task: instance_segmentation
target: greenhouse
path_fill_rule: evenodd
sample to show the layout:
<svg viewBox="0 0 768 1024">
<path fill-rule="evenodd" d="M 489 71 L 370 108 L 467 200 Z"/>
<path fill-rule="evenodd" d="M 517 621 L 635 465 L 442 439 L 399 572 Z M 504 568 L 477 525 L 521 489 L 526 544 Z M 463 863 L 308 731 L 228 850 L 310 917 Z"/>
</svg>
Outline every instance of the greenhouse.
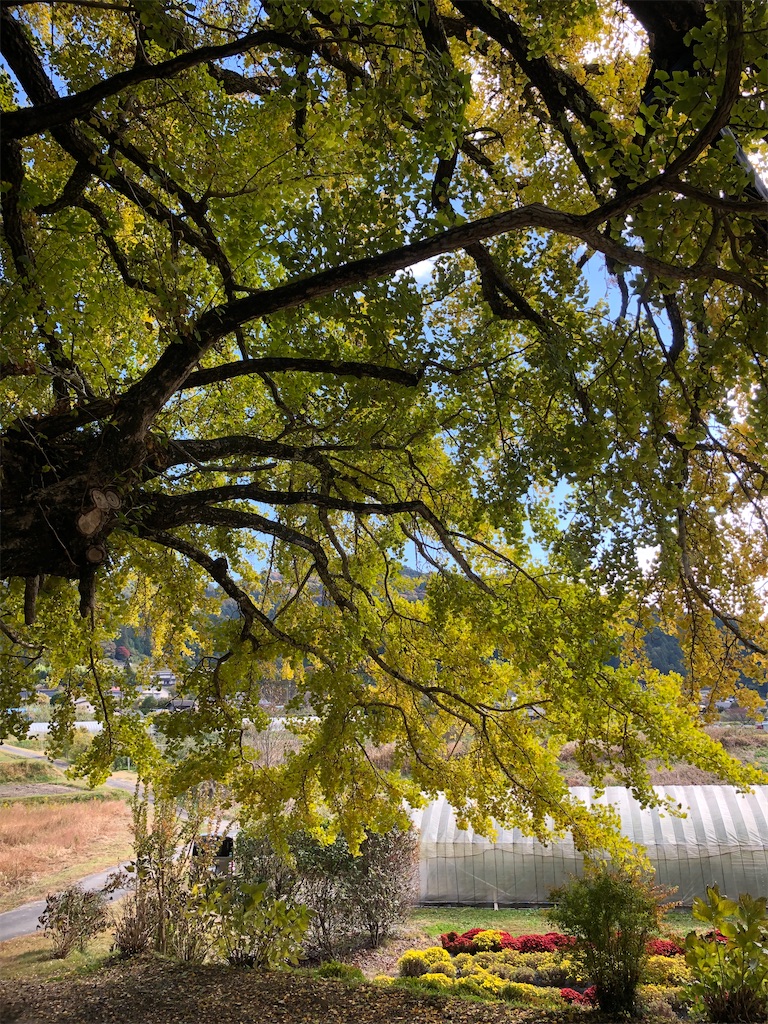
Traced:
<svg viewBox="0 0 768 1024">
<path fill-rule="evenodd" d="M 667 786 L 656 790 L 682 806 L 685 817 L 677 817 L 659 808 L 642 808 L 625 788 L 610 787 L 598 798 L 590 788 L 576 787 L 571 792 L 585 803 L 612 803 L 620 814 L 622 832 L 645 849 L 659 884 L 678 887 L 675 898 L 688 906 L 714 882 L 730 897 L 746 891 L 756 896 L 768 894 L 768 786 L 758 786 L 746 795 L 729 786 Z M 420 900 L 422 904 L 494 905 L 521 905 L 547 903 L 549 891 L 580 872 L 583 862 L 570 837 L 546 846 L 516 830 L 498 829 L 496 842 L 458 827 L 453 809 L 443 797 L 414 812 L 414 822 L 420 830 Z"/>
</svg>

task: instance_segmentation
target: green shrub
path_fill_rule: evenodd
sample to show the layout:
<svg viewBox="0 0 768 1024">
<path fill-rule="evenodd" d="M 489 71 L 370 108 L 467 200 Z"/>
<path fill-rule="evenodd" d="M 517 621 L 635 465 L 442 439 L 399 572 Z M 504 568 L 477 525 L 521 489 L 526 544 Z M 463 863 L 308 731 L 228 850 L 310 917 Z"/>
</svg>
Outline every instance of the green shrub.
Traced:
<svg viewBox="0 0 768 1024">
<path fill-rule="evenodd" d="M 418 860 L 418 838 L 414 829 L 405 830 L 393 829 L 385 833 L 370 833 L 361 845 L 360 856 L 352 859 L 349 868 L 349 878 L 347 883 L 348 899 L 353 905 L 353 919 L 367 931 L 372 945 L 376 947 L 396 923 L 404 919 L 418 897 L 418 885 L 416 871 Z"/>
<path fill-rule="evenodd" d="M 76 947 L 83 953 L 89 940 L 101 931 L 107 926 L 107 911 L 103 893 L 96 891 L 86 891 L 79 885 L 74 885 L 61 892 L 47 895 L 45 908 L 39 918 L 45 935 L 53 940 L 52 959 L 64 959 Z"/>
<path fill-rule="evenodd" d="M 503 976 L 508 980 L 517 983 L 534 984 L 537 974 L 533 968 L 524 966 L 514 967 L 507 965 L 506 968 L 507 973 Z"/>
<path fill-rule="evenodd" d="M 488 971 L 477 960 L 472 954 L 466 954 L 467 959 L 459 963 L 459 957 L 454 958 L 454 962 L 461 977 L 470 977 L 474 975 L 481 975 Z"/>
<path fill-rule="evenodd" d="M 536 970 L 544 958 L 551 958 L 556 954 L 540 952 L 523 952 L 506 949 L 499 953 L 495 954 L 482 954 L 482 956 L 493 956 L 497 958 L 499 962 L 515 967 L 526 967 Z"/>
<path fill-rule="evenodd" d="M 415 874 L 417 846 L 416 832 L 394 829 L 384 834 L 369 834 L 361 845 L 359 856 L 353 855 L 343 835 L 325 845 L 306 833 L 298 832 L 290 838 L 287 856 L 276 852 L 269 839 L 260 834 L 242 830 L 236 840 L 235 857 L 239 873 L 245 882 L 267 882 L 274 895 L 309 907 L 311 913 L 308 946 L 326 955 L 333 955 L 362 935 L 367 935 L 372 945 L 377 945 L 396 922 L 404 917 L 416 898 Z"/>
<path fill-rule="evenodd" d="M 504 951 L 482 951 L 475 954 L 458 954 L 471 956 L 475 964 L 494 973 L 498 973 L 501 968 L 510 966 Z"/>
<path fill-rule="evenodd" d="M 768 1016 L 768 945 L 764 939 L 768 929 L 767 898 L 741 894 L 737 903 L 721 895 L 717 886 L 707 887 L 707 900 L 695 899 L 692 912 L 695 919 L 708 923 L 715 933 L 712 937 L 702 937 L 691 931 L 685 939 L 685 957 L 694 979 L 687 989 L 697 1010 L 704 1012 L 711 1022 L 726 1022 L 761 1020 Z M 723 939 L 718 940 L 717 931 Z"/>
<path fill-rule="evenodd" d="M 242 828 L 236 835 L 234 843 L 234 858 L 239 879 L 248 884 L 267 883 L 270 892 L 275 898 L 291 901 L 296 897 L 300 879 L 293 861 L 277 852 L 268 838 L 262 834 Z"/>
<path fill-rule="evenodd" d="M 461 974 L 470 973 L 476 963 L 474 955 L 469 953 L 461 953 L 453 957 L 453 962 L 457 969 Z"/>
<path fill-rule="evenodd" d="M 205 886 L 192 885 L 192 877 L 207 877 L 213 861 L 214 850 L 193 858 L 194 843 L 199 840 L 206 824 L 214 824 L 220 817 L 215 794 L 206 797 L 193 791 L 186 794 L 183 807 L 174 799 L 157 791 L 151 801 L 149 787 L 145 785 L 142 789 L 137 788 L 132 801 L 135 859 L 126 870 L 112 875 L 110 889 L 131 885 L 134 893 L 122 904 L 122 915 L 116 926 L 114 948 L 126 957 L 141 952 L 150 944 L 157 952 L 190 962 L 202 962 L 208 954 L 212 942 L 204 913 Z M 145 937 L 149 929 L 151 933 L 148 943 Z"/>
<path fill-rule="evenodd" d="M 552 955 L 551 968 L 547 965 L 542 965 L 542 974 L 546 970 L 547 984 L 560 988 L 565 987 L 571 987 L 582 988 L 587 987 L 591 979 L 581 958 L 570 950 L 562 950 Z"/>
<path fill-rule="evenodd" d="M 309 913 L 305 907 L 274 898 L 269 892 L 266 883 L 251 884 L 243 883 L 238 887 L 233 887 L 227 882 L 222 882 L 209 888 L 199 910 L 211 935 L 213 947 L 219 955 L 233 966 L 266 969 L 275 968 L 298 962 L 302 941 L 309 923 Z"/>
<path fill-rule="evenodd" d="M 565 931 L 575 936 L 578 941 L 573 953 L 582 958 L 588 975 L 595 985 L 599 1006 L 605 1013 L 624 1013 L 633 1012 L 636 992 L 647 959 L 646 944 L 650 936 L 657 932 L 664 909 L 663 902 L 668 893 L 653 885 L 650 876 L 640 871 L 624 867 L 612 869 L 593 865 L 586 868 L 584 876 L 552 892 L 550 897 L 555 905 L 549 916 Z"/>
<path fill-rule="evenodd" d="M 445 961 L 438 961 L 429 965 L 429 973 L 439 973 L 451 978 L 455 978 L 457 975 L 457 971 L 455 966 L 450 959 Z"/>
<path fill-rule="evenodd" d="M 423 956 L 421 951 L 413 950 L 408 950 L 400 957 L 397 962 L 398 973 L 400 977 L 419 977 L 428 972 L 431 967 Z"/>
<path fill-rule="evenodd" d="M 365 976 L 360 968 L 334 960 L 330 960 L 323 963 L 317 970 L 318 976 L 324 978 L 333 978 L 348 982 L 359 982 L 365 980 Z"/>
<path fill-rule="evenodd" d="M 509 983 L 480 967 L 468 975 L 464 975 L 456 980 L 455 989 L 460 994 L 471 995 L 481 998 L 491 1000 L 500 999 L 502 991 Z"/>
<path fill-rule="evenodd" d="M 431 974 L 426 983 L 424 983 L 424 976 L 414 977 L 398 977 L 390 980 L 389 984 L 396 988 L 405 990 L 422 997 L 426 994 L 434 995 L 435 993 L 457 995 L 453 990 L 454 982 L 444 975 L 439 976 L 440 980 L 436 980 Z"/>
<path fill-rule="evenodd" d="M 524 953 L 511 950 L 503 950 L 499 952 L 461 953 L 452 958 L 453 965 L 461 976 L 469 977 L 485 971 L 503 980 L 519 983 L 534 984 L 541 987 L 583 987 L 590 981 L 583 966 L 571 950 Z"/>
</svg>

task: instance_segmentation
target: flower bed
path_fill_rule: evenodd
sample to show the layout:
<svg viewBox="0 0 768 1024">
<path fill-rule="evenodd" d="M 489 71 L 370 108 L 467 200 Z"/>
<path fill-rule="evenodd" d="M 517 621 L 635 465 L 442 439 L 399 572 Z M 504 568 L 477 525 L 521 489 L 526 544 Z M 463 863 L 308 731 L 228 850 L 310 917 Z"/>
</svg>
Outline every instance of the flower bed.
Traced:
<svg viewBox="0 0 768 1024">
<path fill-rule="evenodd" d="M 544 934 L 533 934 L 514 936 L 501 930 L 475 928 L 461 934 L 451 931 L 440 936 L 443 948 L 452 954 L 465 953 L 473 954 L 484 951 L 500 951 L 506 949 L 522 952 L 553 952 L 573 945 L 575 941 L 572 937 L 553 932 Z"/>
<path fill-rule="evenodd" d="M 461 934 L 453 931 L 441 935 L 441 945 L 419 950 L 408 950 L 398 961 L 399 978 L 387 979 L 388 983 L 452 995 L 469 995 L 490 1000 L 503 1000 L 520 1005 L 554 1009 L 568 1005 L 588 1008 L 596 1005 L 596 990 L 574 950 L 575 941 L 572 937 L 554 932 L 513 936 L 501 930 L 474 928 Z M 665 1002 L 674 1009 L 680 1009 L 680 986 L 691 978 L 679 944 L 667 939 L 653 939 L 648 944 L 646 984 L 640 997 L 657 1005 Z"/>
</svg>

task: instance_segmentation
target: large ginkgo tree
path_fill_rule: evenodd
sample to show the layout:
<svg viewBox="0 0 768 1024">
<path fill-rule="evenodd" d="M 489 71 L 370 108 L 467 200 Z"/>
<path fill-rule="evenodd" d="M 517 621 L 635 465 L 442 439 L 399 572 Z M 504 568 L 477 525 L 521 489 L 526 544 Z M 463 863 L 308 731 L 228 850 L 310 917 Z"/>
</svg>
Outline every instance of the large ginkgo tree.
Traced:
<svg viewBox="0 0 768 1024">
<path fill-rule="evenodd" d="M 493 818 L 536 832 L 571 830 L 582 845 L 604 841 L 603 823 L 571 796 L 557 756 L 567 742 L 595 787 L 611 777 L 652 801 L 648 763 L 682 758 L 743 785 L 761 776 L 732 762 L 700 726 L 701 688 L 727 694 L 745 677 L 767 679 L 768 415 L 765 291 L 768 209 L 759 167 L 766 155 L 768 11 L 760 1 L 651 0 L 262 0 L 2 0 L 2 187 L 2 699 L 6 730 L 19 734 L 22 697 L 43 667 L 66 694 L 54 713 L 53 742 L 72 724 L 74 698 L 88 694 L 105 725 L 82 767 L 95 778 L 123 751 L 148 775 L 167 757 L 177 789 L 206 778 L 227 781 L 240 801 L 288 826 L 336 822 L 355 840 L 363 826 L 388 827 L 408 801 L 441 791 L 480 829 Z M 105 647 L 126 624 L 149 632 L 156 664 L 173 666 L 194 708 L 157 718 L 165 751 L 146 738 L 125 677 L 104 659 Z M 263 724 L 259 684 L 276 671 L 292 677 L 298 705 L 311 710 L 299 752 L 273 766 L 247 746 L 247 722 Z M 662 676 L 645 659 L 642 635 L 658 623 L 681 638 L 687 674 Z"/>
</svg>

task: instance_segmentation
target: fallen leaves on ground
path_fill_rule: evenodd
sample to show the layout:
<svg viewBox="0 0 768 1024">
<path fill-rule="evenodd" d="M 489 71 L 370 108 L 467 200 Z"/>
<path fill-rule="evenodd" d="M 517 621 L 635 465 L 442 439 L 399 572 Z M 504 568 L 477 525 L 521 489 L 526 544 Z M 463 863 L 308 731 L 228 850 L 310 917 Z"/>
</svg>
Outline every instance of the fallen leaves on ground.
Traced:
<svg viewBox="0 0 768 1024">
<path fill-rule="evenodd" d="M 114 965 L 87 978 L 48 982 L 0 982 L 0 1020 L 5 1024 L 200 1024 L 201 1020 L 224 1024 L 394 1024 L 539 1024 L 544 1020 L 564 1020 L 571 1015 L 548 1015 L 539 1010 L 522 1010 L 491 1003 L 475 1003 L 437 997 L 422 998 L 403 990 L 381 988 L 366 984 L 354 986 L 331 980 L 322 980 L 289 972 L 264 972 L 238 970 L 223 966 L 194 966 L 144 957 Z"/>
</svg>

